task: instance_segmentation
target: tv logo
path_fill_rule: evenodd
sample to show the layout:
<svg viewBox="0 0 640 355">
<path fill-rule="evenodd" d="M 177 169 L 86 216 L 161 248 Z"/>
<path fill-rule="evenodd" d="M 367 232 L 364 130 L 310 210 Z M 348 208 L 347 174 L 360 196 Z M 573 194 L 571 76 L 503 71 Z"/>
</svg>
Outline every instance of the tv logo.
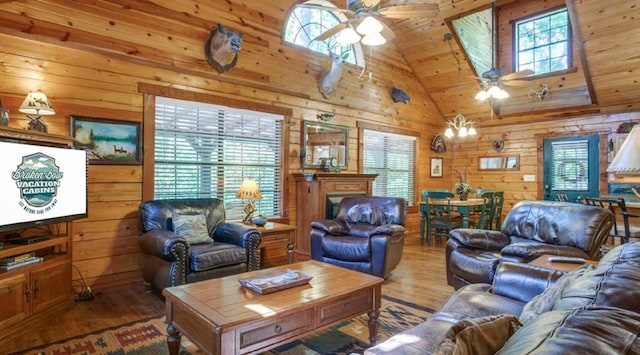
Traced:
<svg viewBox="0 0 640 355">
<path fill-rule="evenodd" d="M 23 200 L 28 206 L 24 205 L 21 200 L 20 206 L 24 208 L 28 212 L 36 214 L 45 212 L 51 209 L 56 203 L 55 198 L 57 194 L 63 174 L 55 163 L 55 159 L 42 153 L 36 153 L 22 157 L 22 165 L 18 165 L 16 170 L 12 172 L 12 177 L 20 191 L 20 195 Z M 28 207 L 38 208 L 36 210 Z"/>
</svg>

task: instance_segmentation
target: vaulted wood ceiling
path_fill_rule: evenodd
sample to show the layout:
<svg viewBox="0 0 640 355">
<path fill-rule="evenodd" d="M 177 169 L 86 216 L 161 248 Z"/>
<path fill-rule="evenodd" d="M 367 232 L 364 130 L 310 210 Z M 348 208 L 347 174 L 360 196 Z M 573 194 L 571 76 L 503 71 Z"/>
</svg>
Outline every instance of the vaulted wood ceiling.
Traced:
<svg viewBox="0 0 640 355">
<path fill-rule="evenodd" d="M 573 68 L 559 75 L 553 75 L 532 79 L 530 87 L 508 88 L 511 95 L 500 107 L 500 116 L 492 117 L 490 105 L 473 99 L 481 84 L 473 77 L 481 74 L 474 72 L 458 41 L 451 43 L 461 63 L 461 86 L 457 82 L 457 65 L 444 34 L 454 33 L 451 23 L 453 19 L 491 6 L 491 0 L 382 0 L 382 5 L 418 4 L 425 2 L 437 2 L 440 10 L 437 17 L 389 21 L 396 35 L 392 42 L 385 45 L 395 47 L 444 117 L 452 117 L 458 111 L 457 97 L 460 97 L 460 111 L 469 119 L 487 125 L 509 122 L 518 123 L 533 119 L 557 119 L 595 112 L 610 113 L 640 110 L 640 0 L 598 1 L 594 0 L 496 1 L 498 24 L 498 67 L 507 73 L 512 72 L 510 54 L 504 45 L 511 42 L 509 20 L 565 3 L 569 11 L 574 35 L 574 53 Z M 196 57 L 201 64 L 201 48 L 179 47 L 182 37 L 202 37 L 202 31 L 215 22 L 246 23 L 233 11 L 239 9 L 261 19 L 245 29 L 254 33 L 244 39 L 260 44 L 260 32 L 279 37 L 286 12 L 299 0 L 257 1 L 232 0 L 223 2 L 213 1 L 122 0 L 72 1 L 54 0 L 50 1 L 29 0 L 25 1 L 0 1 L 0 32 L 50 43 L 60 43 L 93 51 L 123 56 L 153 58 L 167 66 L 193 67 Z M 233 77 L 269 85 L 266 73 L 257 68 L 245 68 L 234 71 Z M 550 94 L 544 101 L 530 93 L 543 84 L 549 85 Z M 187 21 L 192 27 L 169 27 L 172 21 Z M 156 33 L 169 33 L 176 37 L 157 38 Z M 338 7 L 345 7 L 344 0 L 330 0 Z M 77 13 L 84 23 L 73 23 Z M 166 22 L 150 21 L 154 18 L 167 18 Z M 148 43 L 140 43 L 140 38 L 148 38 Z M 120 32 L 122 27 L 134 32 Z M 92 17 L 95 23 L 86 23 Z M 490 60 L 491 52 L 485 53 Z M 193 32 L 183 33 L 176 30 Z"/>
</svg>

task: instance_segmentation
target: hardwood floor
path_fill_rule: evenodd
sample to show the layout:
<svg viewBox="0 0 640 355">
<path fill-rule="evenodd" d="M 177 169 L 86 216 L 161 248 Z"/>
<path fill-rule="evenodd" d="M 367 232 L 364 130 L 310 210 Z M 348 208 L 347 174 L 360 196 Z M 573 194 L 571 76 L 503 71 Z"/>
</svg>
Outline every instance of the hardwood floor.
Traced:
<svg viewBox="0 0 640 355">
<path fill-rule="evenodd" d="M 142 285 L 133 285 L 96 294 L 94 300 L 76 303 L 63 314 L 50 320 L 38 327 L 0 340 L 0 353 L 12 353 L 76 336 L 164 314 L 164 302 L 160 294 L 147 292 Z M 453 288 L 446 285 L 444 249 L 444 244 L 437 246 L 420 245 L 417 233 L 413 235 L 407 235 L 402 261 L 383 285 L 383 294 L 435 309 L 453 292 Z"/>
</svg>

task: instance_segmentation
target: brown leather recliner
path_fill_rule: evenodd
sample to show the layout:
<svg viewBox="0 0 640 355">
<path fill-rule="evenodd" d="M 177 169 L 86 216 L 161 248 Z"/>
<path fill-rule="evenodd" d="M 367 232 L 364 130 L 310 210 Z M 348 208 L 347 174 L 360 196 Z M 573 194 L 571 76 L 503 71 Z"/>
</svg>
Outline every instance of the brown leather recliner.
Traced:
<svg viewBox="0 0 640 355">
<path fill-rule="evenodd" d="M 183 199 L 143 201 L 139 207 L 138 216 L 140 234 L 139 239 L 142 263 L 143 279 L 149 286 L 160 291 L 166 287 L 179 285 L 258 269 L 260 258 L 258 247 L 261 241 L 261 234 L 255 227 L 236 222 L 226 222 L 223 201 L 213 198 L 206 199 Z M 210 240 L 195 242 L 189 242 L 186 237 L 176 234 L 174 228 L 176 219 L 182 216 L 204 215 L 203 227 Z"/>
<path fill-rule="evenodd" d="M 507 215 L 500 231 L 473 229 L 457 229 L 452 231 L 446 246 L 446 261 L 447 283 L 457 289 L 465 285 L 475 283 L 491 283 L 498 265 L 502 261 L 525 263 L 545 254 L 579 257 L 598 261 L 600 257 L 600 248 L 608 236 L 613 224 L 613 216 L 611 212 L 603 208 L 568 202 L 548 201 L 520 201 Z"/>
<path fill-rule="evenodd" d="M 332 220 L 320 220 L 311 222 L 311 255 L 312 259 L 386 278 L 389 274 L 399 263 L 402 257 L 407 209 L 405 200 L 401 198 L 387 197 L 363 196 L 357 197 L 344 197 L 340 203 L 336 217 Z"/>
</svg>

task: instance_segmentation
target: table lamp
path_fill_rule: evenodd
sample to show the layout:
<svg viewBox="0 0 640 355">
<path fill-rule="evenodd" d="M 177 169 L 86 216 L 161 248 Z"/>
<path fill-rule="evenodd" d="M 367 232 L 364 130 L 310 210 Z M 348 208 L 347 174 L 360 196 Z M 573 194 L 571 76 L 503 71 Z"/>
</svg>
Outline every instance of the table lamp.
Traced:
<svg viewBox="0 0 640 355">
<path fill-rule="evenodd" d="M 242 222 L 245 224 L 252 224 L 253 214 L 256 210 L 255 206 L 253 202 L 254 199 L 262 199 L 262 195 L 257 184 L 255 180 L 251 179 L 245 179 L 240 186 L 236 195 L 237 198 L 243 199 L 247 199 L 248 201 L 244 208 L 245 216 Z"/>
<path fill-rule="evenodd" d="M 635 124 L 609 166 L 606 171 L 614 175 L 616 182 L 627 183 L 640 183 L 640 124 Z M 640 198 L 640 193 L 632 186 L 632 190 L 635 195 Z"/>
<path fill-rule="evenodd" d="M 42 132 L 46 132 L 48 131 L 46 123 L 40 118 L 44 115 L 54 115 L 55 112 L 45 94 L 41 92 L 29 92 L 29 93 L 19 108 L 19 112 L 25 113 L 30 120 L 28 125 L 28 129 Z"/>
</svg>

